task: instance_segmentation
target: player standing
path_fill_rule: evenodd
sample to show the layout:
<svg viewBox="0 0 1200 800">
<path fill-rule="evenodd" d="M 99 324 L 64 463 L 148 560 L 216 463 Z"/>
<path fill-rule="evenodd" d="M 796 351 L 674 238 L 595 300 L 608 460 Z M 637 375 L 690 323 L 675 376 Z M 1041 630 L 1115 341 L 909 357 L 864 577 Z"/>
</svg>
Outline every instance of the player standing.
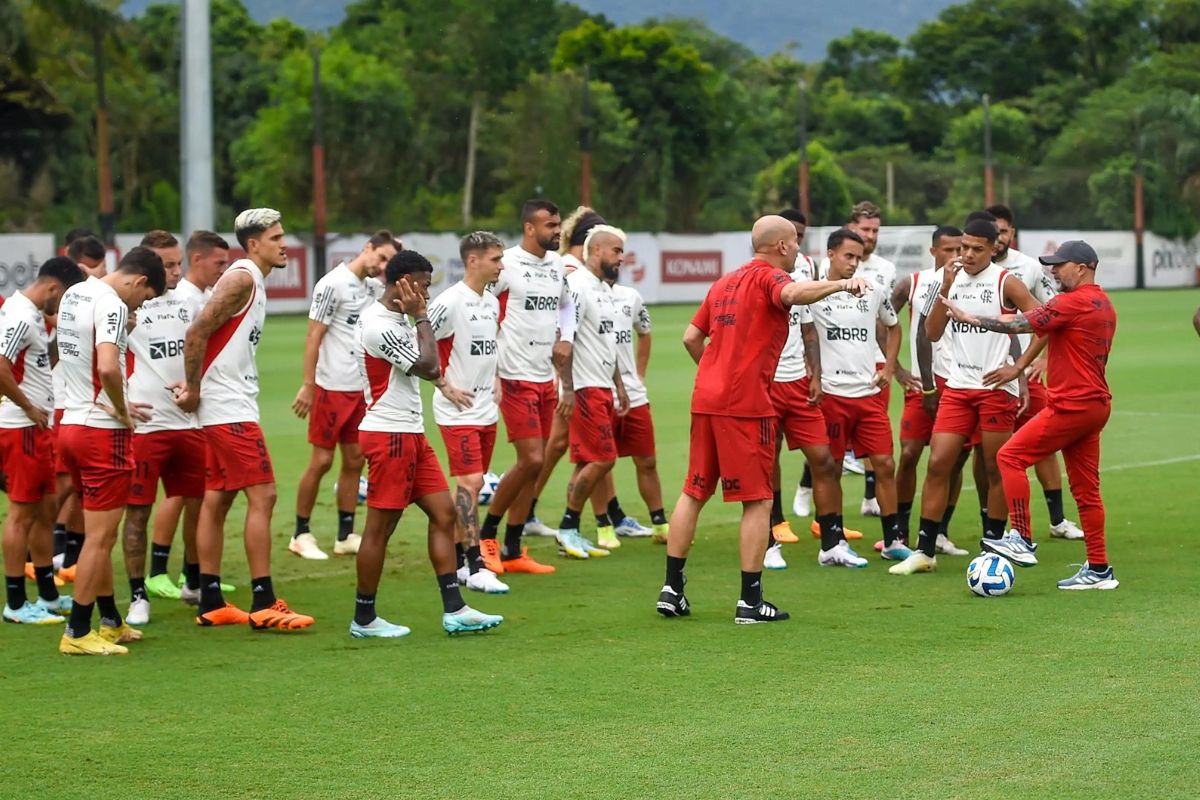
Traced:
<svg viewBox="0 0 1200 800">
<path fill-rule="evenodd" d="M 312 447 L 311 458 L 297 486 L 295 531 L 288 545 L 289 552 L 308 560 L 325 560 L 329 558 L 310 531 L 310 519 L 323 476 L 331 469 L 336 449 L 341 448 L 341 467 L 337 482 L 338 527 L 333 550 L 335 555 L 355 555 L 361 538 L 353 532 L 360 479 L 364 461 L 358 441 L 358 427 L 366 411 L 355 351 L 358 321 L 363 310 L 372 302 L 365 280 L 377 277 L 397 250 L 392 233 L 383 229 L 371 236 L 355 259 L 340 264 L 316 283 L 311 304 L 303 360 L 303 382 L 291 407 L 299 418 L 308 420 L 308 440 Z"/>
</svg>

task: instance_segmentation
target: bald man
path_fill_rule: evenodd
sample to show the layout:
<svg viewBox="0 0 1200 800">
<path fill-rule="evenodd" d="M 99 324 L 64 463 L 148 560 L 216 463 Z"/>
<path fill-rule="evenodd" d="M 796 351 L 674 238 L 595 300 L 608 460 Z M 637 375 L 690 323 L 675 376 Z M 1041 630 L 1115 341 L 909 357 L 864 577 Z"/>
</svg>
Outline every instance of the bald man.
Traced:
<svg viewBox="0 0 1200 800">
<path fill-rule="evenodd" d="M 716 280 L 684 334 L 684 347 L 698 366 L 691 407 L 691 431 L 688 476 L 671 518 L 667 547 L 666 579 L 656 609 L 666 617 L 686 617 L 691 611 L 684 593 L 684 569 L 700 512 L 720 484 L 726 502 L 742 502 L 743 511 L 740 529 L 741 595 L 735 609 L 735 624 L 751 624 L 784 621 L 789 615 L 762 599 L 761 577 L 769 527 L 776 434 L 775 412 L 768 392 L 788 331 L 790 307 L 809 304 L 842 290 L 857 296 L 871 289 L 868 282 L 855 278 L 833 281 L 794 281 L 790 275 L 800 250 L 796 229 L 783 217 L 772 215 L 757 220 L 750 234 L 755 257 L 739 269 Z"/>
</svg>

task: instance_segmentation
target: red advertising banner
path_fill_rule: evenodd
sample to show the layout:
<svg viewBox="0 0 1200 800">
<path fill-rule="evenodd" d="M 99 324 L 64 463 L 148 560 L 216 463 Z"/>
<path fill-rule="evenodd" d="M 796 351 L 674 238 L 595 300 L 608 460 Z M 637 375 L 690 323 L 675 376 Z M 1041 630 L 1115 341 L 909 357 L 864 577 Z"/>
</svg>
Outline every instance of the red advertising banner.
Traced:
<svg viewBox="0 0 1200 800">
<path fill-rule="evenodd" d="M 719 251 L 671 251 L 663 250 L 661 254 L 661 283 L 710 283 L 721 277 L 723 270 L 723 253 Z"/>
</svg>

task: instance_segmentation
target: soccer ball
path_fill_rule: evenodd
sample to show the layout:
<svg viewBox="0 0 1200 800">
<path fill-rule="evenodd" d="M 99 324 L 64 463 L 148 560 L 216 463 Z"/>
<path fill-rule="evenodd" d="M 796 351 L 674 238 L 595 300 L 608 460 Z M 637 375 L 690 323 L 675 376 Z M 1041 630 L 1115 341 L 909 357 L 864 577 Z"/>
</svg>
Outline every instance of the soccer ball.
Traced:
<svg viewBox="0 0 1200 800">
<path fill-rule="evenodd" d="M 359 477 L 358 496 L 357 500 L 360 505 L 366 502 L 368 487 L 368 480 L 365 475 Z M 338 483 L 335 481 L 333 485 L 333 491 L 336 498 L 338 488 Z"/>
<path fill-rule="evenodd" d="M 1014 581 L 1014 571 L 1011 563 L 1005 558 L 995 554 L 987 553 L 974 558 L 969 564 L 967 570 L 967 584 L 971 591 L 980 597 L 993 597 L 1007 594 L 1012 588 Z"/>
<path fill-rule="evenodd" d="M 478 504 L 482 506 L 490 504 L 495 491 L 500 481 L 501 477 L 491 472 L 487 472 L 484 477 L 483 485 L 480 491 L 478 499 Z"/>
</svg>

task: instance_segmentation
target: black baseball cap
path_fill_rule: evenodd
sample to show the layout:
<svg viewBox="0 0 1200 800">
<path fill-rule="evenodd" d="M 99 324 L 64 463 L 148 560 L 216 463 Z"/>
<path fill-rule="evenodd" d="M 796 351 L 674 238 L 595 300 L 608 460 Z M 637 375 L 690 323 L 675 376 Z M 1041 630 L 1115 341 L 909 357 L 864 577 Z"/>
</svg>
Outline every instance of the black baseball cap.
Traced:
<svg viewBox="0 0 1200 800">
<path fill-rule="evenodd" d="M 1073 240 L 1062 243 L 1053 254 L 1048 256 L 1042 256 L 1038 259 L 1043 265 L 1050 266 L 1071 262 L 1086 264 L 1097 264 L 1099 259 L 1096 251 L 1088 244 L 1081 240 Z"/>
</svg>

